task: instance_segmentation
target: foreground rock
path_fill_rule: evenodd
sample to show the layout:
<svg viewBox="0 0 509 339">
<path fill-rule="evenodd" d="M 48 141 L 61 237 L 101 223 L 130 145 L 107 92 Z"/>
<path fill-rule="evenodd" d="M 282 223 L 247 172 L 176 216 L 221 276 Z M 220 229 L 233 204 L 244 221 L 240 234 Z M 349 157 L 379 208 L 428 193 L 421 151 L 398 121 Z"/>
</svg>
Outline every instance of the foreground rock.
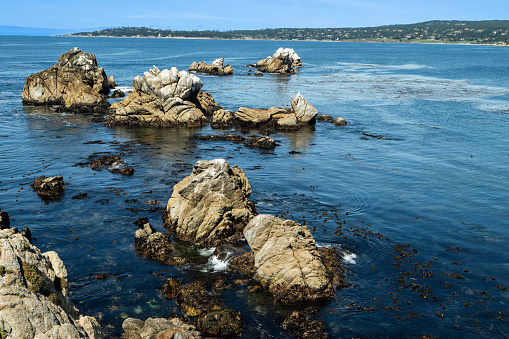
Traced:
<svg viewBox="0 0 509 339">
<path fill-rule="evenodd" d="M 41 105 L 58 105 L 64 107 L 65 110 L 80 113 L 105 113 L 109 105 L 105 98 L 105 94 L 109 93 L 109 86 L 107 77 L 103 69 L 97 66 L 95 55 L 83 52 L 79 48 L 75 47 L 60 56 L 58 61 L 54 66 L 35 74 L 33 74 L 26 78 L 22 94 L 22 100 L 24 104 Z"/>
<path fill-rule="evenodd" d="M 279 48 L 273 55 L 259 61 L 254 65 L 249 66 L 257 67 L 260 72 L 274 73 L 287 74 L 291 74 L 295 73 L 294 68 L 296 66 L 303 66 L 300 58 L 294 50 L 289 48 Z"/>
<path fill-rule="evenodd" d="M 316 247 L 315 242 L 310 232 L 306 227 L 289 220 L 281 219 L 271 215 L 258 215 L 251 220 L 244 230 L 244 236 L 254 253 L 255 266 L 256 272 L 254 278 L 259 281 L 261 285 L 269 290 L 280 303 L 287 303 L 302 300 L 314 299 L 334 296 L 334 290 L 331 278 Z"/>
<path fill-rule="evenodd" d="M 11 338 L 103 338 L 100 328 L 94 317 L 80 316 L 78 311 L 70 299 L 68 289 L 67 271 L 63 263 L 55 252 L 41 253 L 39 249 L 29 243 L 27 239 L 14 229 L 0 230 L 0 245 L 2 254 L 0 258 L 0 309 L 0 322 L 2 326 L 4 337 Z"/>
<path fill-rule="evenodd" d="M 177 339 L 196 339 L 201 338 L 200 332 L 196 331 L 194 326 L 188 324 L 177 318 L 166 319 L 162 318 L 149 318 L 145 321 L 134 318 L 127 318 L 122 325 L 123 333 L 122 338 L 131 339 L 169 339 L 173 338 Z"/>
<path fill-rule="evenodd" d="M 53 177 L 47 177 L 43 176 L 36 178 L 31 186 L 36 192 L 40 196 L 44 198 L 59 198 L 63 193 L 65 187 L 62 176 L 58 175 Z"/>
<path fill-rule="evenodd" d="M 173 246 L 171 242 L 170 235 L 159 232 L 152 227 L 147 218 L 140 218 L 134 223 L 141 228 L 135 232 L 135 250 L 139 253 L 169 265 L 180 265 L 190 263 L 189 259 L 183 258 L 175 255 Z"/>
<path fill-rule="evenodd" d="M 209 65 L 202 61 L 198 63 L 194 61 L 189 68 L 189 71 L 191 71 L 213 75 L 224 76 L 228 76 L 233 74 L 233 68 L 229 65 L 223 66 L 224 62 L 224 58 L 220 58 L 215 60 Z"/>
<path fill-rule="evenodd" d="M 225 159 L 217 159 L 208 161 L 198 161 L 194 166 L 193 173 L 174 186 L 173 192 L 163 214 L 164 225 L 179 239 L 190 242 L 199 243 L 204 246 L 215 246 L 225 242 L 234 241 L 242 236 L 242 230 L 252 217 L 257 214 L 254 204 L 248 199 L 251 193 L 251 187 L 246 176 L 242 170 L 236 166 L 231 167 Z"/>
<path fill-rule="evenodd" d="M 170 70 L 166 69 L 161 71 L 155 67 L 149 71 L 144 73 L 144 77 L 138 76 L 133 80 L 134 91 L 123 101 L 115 103 L 110 107 L 110 113 L 105 123 L 108 127 L 121 124 L 139 126 L 201 126 L 208 123 L 202 111 L 193 103 L 203 84 L 199 78 L 184 71 L 178 71 L 174 66 Z"/>
<path fill-rule="evenodd" d="M 316 108 L 307 101 L 299 92 L 291 101 L 291 105 L 294 113 L 296 115 L 297 121 L 301 124 L 314 124 L 316 121 L 316 117 L 318 116 L 318 112 Z"/>
<path fill-rule="evenodd" d="M 206 336 L 218 337 L 222 337 L 234 335 L 238 335 L 243 331 L 242 316 L 240 312 L 229 308 L 225 308 L 219 300 L 210 296 L 206 288 L 205 282 L 201 281 L 196 281 L 180 287 L 177 293 L 177 302 L 186 316 L 191 318 L 200 332 Z"/>
</svg>

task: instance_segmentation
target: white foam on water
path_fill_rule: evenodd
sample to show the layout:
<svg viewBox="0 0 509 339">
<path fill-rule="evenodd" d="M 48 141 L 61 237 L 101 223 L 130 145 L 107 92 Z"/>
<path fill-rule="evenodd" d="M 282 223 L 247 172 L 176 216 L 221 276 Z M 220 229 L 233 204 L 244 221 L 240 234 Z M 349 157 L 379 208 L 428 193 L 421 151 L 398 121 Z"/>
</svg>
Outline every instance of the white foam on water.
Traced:
<svg viewBox="0 0 509 339">
<path fill-rule="evenodd" d="M 347 264 L 355 265 L 356 263 L 355 259 L 357 258 L 357 255 L 353 253 L 350 253 L 344 252 L 343 262 Z"/>
<path fill-rule="evenodd" d="M 216 247 L 211 247 L 213 248 L 204 248 L 198 249 L 198 252 L 201 256 L 210 257 L 214 251 L 215 251 Z"/>
<path fill-rule="evenodd" d="M 228 263 L 229 259 L 228 259 L 224 261 L 220 260 L 214 255 L 210 257 L 208 263 L 212 267 L 214 271 L 223 271 L 227 270 L 228 266 Z"/>
</svg>

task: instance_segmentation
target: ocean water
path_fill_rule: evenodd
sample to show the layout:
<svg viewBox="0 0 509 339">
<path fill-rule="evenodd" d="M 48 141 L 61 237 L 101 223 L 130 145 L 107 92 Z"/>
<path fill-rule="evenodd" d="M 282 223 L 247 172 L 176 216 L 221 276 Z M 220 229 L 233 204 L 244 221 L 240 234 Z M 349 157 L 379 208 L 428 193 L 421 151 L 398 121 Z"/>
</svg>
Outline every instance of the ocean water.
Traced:
<svg viewBox="0 0 509 339">
<path fill-rule="evenodd" d="M 247 293 L 244 286 L 215 292 L 227 305 L 243 312 L 245 338 L 290 338 L 280 325 L 292 309 L 318 306 L 330 338 L 416 338 L 424 334 L 439 338 L 508 338 L 509 280 L 509 48 L 484 46 L 305 42 L 131 39 L 1 36 L 0 41 L 0 208 L 10 214 L 12 227 L 29 227 L 41 251 L 56 250 L 67 267 L 72 298 L 83 314 L 96 316 L 109 337 L 120 337 L 123 318 L 167 317 L 180 309 L 176 302 L 165 299 L 159 288 L 168 277 L 177 277 L 188 283 L 195 279 L 236 278 L 226 265 L 209 256 L 213 252 L 176 243 L 179 251 L 193 257 L 200 265 L 177 268 L 163 265 L 134 252 L 135 219 L 147 216 L 154 227 L 163 232 L 161 214 L 175 184 L 189 174 L 196 160 L 223 158 L 244 169 L 254 192 L 251 197 L 259 213 L 277 214 L 308 225 L 319 246 L 337 246 L 343 251 L 349 286 L 330 300 L 287 306 L 277 305 L 264 293 Z M 347 127 L 318 122 L 315 127 L 270 135 L 280 145 L 273 151 L 261 151 L 233 143 L 192 140 L 191 135 L 242 131 L 216 131 L 210 128 L 188 129 L 107 128 L 88 117 L 56 112 L 53 108 L 25 106 L 20 101 L 25 77 L 55 64 L 61 54 L 75 46 L 96 55 L 98 64 L 122 86 L 130 86 L 133 78 L 153 67 L 187 69 L 193 61 L 211 62 L 220 56 L 234 68 L 234 77 L 200 76 L 205 87 L 224 108 L 233 111 L 242 106 L 260 108 L 287 106 L 298 91 L 323 114 L 346 118 Z M 272 54 L 279 47 L 293 47 L 305 64 L 293 76 L 266 75 L 262 77 L 247 76 L 247 65 Z M 75 165 L 97 152 L 125 153 L 124 160 L 136 169 L 134 176 L 126 177 Z M 42 201 L 29 186 L 37 176 L 63 175 L 67 186 L 64 196 L 58 201 Z M 87 199 L 70 199 L 79 193 L 87 193 Z M 96 274 L 107 274 L 105 279 L 95 278 Z"/>
</svg>

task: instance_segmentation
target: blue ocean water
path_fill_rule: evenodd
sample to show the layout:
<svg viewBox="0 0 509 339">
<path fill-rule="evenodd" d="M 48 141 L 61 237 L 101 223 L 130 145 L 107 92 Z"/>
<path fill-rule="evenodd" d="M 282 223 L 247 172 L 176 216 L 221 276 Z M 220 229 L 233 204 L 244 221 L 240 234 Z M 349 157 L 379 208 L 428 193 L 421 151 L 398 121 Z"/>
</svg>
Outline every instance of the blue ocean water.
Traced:
<svg viewBox="0 0 509 339">
<path fill-rule="evenodd" d="M 134 253 L 134 220 L 145 216 L 162 232 L 161 209 L 170 197 L 173 185 L 190 173 L 196 160 L 223 158 L 245 170 L 253 190 L 252 199 L 260 213 L 277 214 L 307 224 L 320 246 L 335 246 L 344 250 L 349 288 L 338 291 L 335 299 L 317 302 L 331 338 L 357 337 L 410 338 L 428 334 L 434 337 L 508 337 L 509 329 L 507 323 L 509 275 L 509 49 L 489 46 L 258 41 L 135 39 L 1 36 L 0 49 L 0 208 L 10 214 L 13 226 L 30 228 L 39 249 L 57 251 L 67 267 L 73 300 L 83 314 L 96 316 L 110 337 L 119 337 L 123 318 L 165 317 L 180 310 L 174 301 L 166 300 L 159 290 L 165 279 L 173 275 L 187 282 L 197 278 L 211 279 L 232 273 L 214 270 L 203 256 L 203 266 L 174 269 Z M 234 68 L 234 77 L 200 76 L 205 88 L 223 108 L 233 111 L 242 106 L 260 108 L 287 106 L 298 91 L 323 114 L 346 118 L 348 126 L 339 127 L 319 121 L 315 127 L 270 135 L 281 145 L 267 153 L 230 143 L 191 140 L 193 134 L 224 133 L 210 128 L 186 129 L 107 128 L 85 116 L 54 112 L 51 108 L 23 106 L 20 99 L 25 77 L 53 65 L 61 54 L 75 46 L 96 55 L 98 64 L 122 86 L 130 86 L 133 78 L 153 67 L 187 69 L 194 60 L 210 62 L 221 56 Z M 275 305 L 266 295 L 248 293 L 242 288 L 218 293 L 226 304 L 244 313 L 244 337 L 282 338 L 291 336 L 279 327 L 292 308 Z M 274 53 L 278 47 L 293 47 L 305 64 L 292 76 L 249 76 L 246 66 Z M 125 153 L 125 160 L 137 170 L 131 178 L 74 166 L 96 152 Z M 53 202 L 42 201 L 28 186 L 36 176 L 62 174 L 68 185 L 63 199 Z M 74 200 L 70 197 L 87 192 L 89 199 Z M 182 250 L 199 257 L 198 251 L 182 246 Z M 105 280 L 93 277 L 99 273 L 109 274 Z M 157 199 L 155 207 L 145 202 Z"/>
</svg>

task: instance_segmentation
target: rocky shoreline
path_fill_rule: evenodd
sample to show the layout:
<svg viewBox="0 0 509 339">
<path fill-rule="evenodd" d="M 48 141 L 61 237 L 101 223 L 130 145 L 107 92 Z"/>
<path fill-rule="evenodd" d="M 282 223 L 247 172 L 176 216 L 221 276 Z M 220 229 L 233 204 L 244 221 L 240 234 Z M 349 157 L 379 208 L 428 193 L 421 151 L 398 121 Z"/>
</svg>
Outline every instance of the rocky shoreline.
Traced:
<svg viewBox="0 0 509 339">
<path fill-rule="evenodd" d="M 202 281 L 184 283 L 177 279 L 170 279 L 162 285 L 162 293 L 169 299 L 176 299 L 182 313 L 166 319 L 126 319 L 122 326 L 125 338 L 180 338 L 219 337 L 241 335 L 243 328 L 241 311 L 226 307 L 208 291 L 232 286 L 236 289 L 246 289 L 249 294 L 264 290 L 276 303 L 292 306 L 299 302 L 330 298 L 335 295 L 335 290 L 346 286 L 341 252 L 334 248 L 317 248 L 312 235 L 305 225 L 270 215 L 259 215 L 253 202 L 249 200 L 252 190 L 244 171 L 223 159 L 196 161 L 191 174 L 175 185 L 162 215 L 163 225 L 170 234 L 157 231 L 144 217 L 134 221 L 139 228 L 134 234 L 134 248 L 137 253 L 171 266 L 195 265 L 192 259 L 176 250 L 173 239 L 203 248 L 216 247 L 214 255 L 227 259 L 231 269 L 243 278 L 235 281 L 218 280 L 209 285 Z M 103 69 L 97 67 L 95 56 L 74 48 L 62 55 L 53 67 L 27 77 L 23 93 L 23 104 L 57 105 L 64 111 L 102 115 L 107 112 L 104 123 L 108 128 L 118 125 L 164 127 L 199 127 L 209 124 L 214 128 L 232 128 L 272 130 L 294 130 L 315 124 L 319 116 L 318 110 L 299 93 L 290 101 L 291 107 L 260 109 L 241 107 L 235 112 L 224 110 L 209 93 L 202 91 L 203 83 L 196 75 L 175 68 L 160 70 L 156 66 L 133 80 L 133 91 L 123 100 L 109 106 L 105 97 L 116 85 L 112 75 L 108 79 Z M 25 277 L 26 288 L 33 289 L 34 283 L 43 286 L 34 293 L 41 293 L 58 305 L 66 305 L 64 311 L 68 317 L 58 322 L 67 330 L 87 338 L 101 338 L 99 324 L 92 318 L 86 316 L 83 324 L 62 283 L 67 286 L 65 268 L 56 254 L 39 254 L 28 242 L 14 246 L 39 255 L 29 262 L 31 269 L 41 282 L 36 283 Z M 260 72 L 291 74 L 303 64 L 294 50 L 281 48 L 272 56 L 259 61 L 256 65 Z M 95 170 L 108 169 L 113 173 L 133 175 L 134 169 L 121 160 L 121 153 L 117 155 L 90 155 L 88 160 L 74 166 L 89 166 Z M 45 177 L 35 178 L 32 187 L 42 199 L 63 199 L 65 184 L 61 176 Z M 241 142 L 248 147 L 272 149 L 278 144 L 268 136 L 210 135 L 195 138 Z M 296 313 L 281 325 L 292 333 L 311 333 L 302 327 L 310 326 L 309 317 L 317 312 Z M 192 63 L 190 71 L 229 76 L 233 71 L 228 65 L 223 67 L 223 59 L 218 59 L 211 65 Z M 7 229 L 4 238 L 23 240 L 31 237 L 28 228 L 21 233 Z M 325 329 L 321 321 L 312 320 L 314 337 L 326 337 Z M 3 317 L 5 333 L 16 336 L 19 330 L 9 322 L 9 313 Z M 64 333 L 54 338 L 73 337 L 52 327 L 30 330 L 36 336 L 51 330 Z M 2 228 L 9 228 L 8 214 L 1 212 Z M 72 328 L 65 324 L 67 318 L 80 320 Z M 15 272 L 16 266 L 9 262 L 5 270 Z M 50 267 L 60 267 L 58 273 L 51 273 Z M 20 271 L 30 269 L 21 265 Z M 85 195 L 71 198 L 83 199 Z M 49 265 L 46 258 L 53 260 Z"/>
</svg>

